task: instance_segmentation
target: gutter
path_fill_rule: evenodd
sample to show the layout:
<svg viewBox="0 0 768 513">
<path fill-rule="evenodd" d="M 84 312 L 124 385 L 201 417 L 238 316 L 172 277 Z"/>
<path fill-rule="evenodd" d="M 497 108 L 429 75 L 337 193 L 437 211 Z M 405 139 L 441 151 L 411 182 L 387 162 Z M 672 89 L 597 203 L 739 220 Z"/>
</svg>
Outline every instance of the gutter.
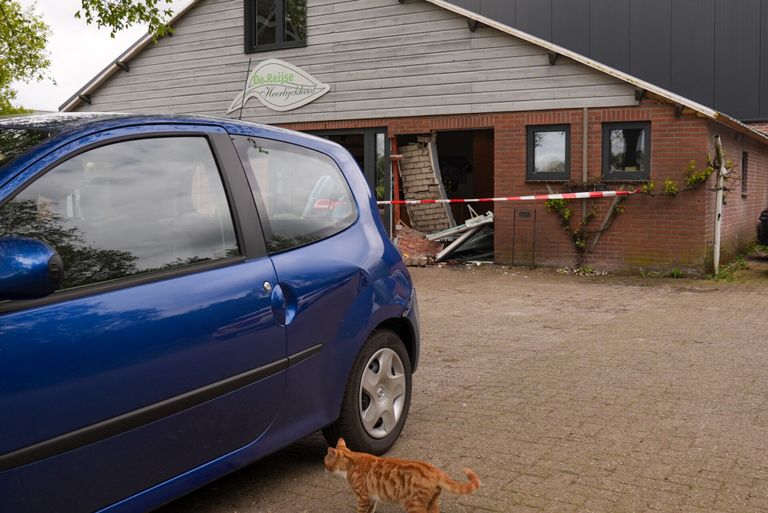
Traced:
<svg viewBox="0 0 768 513">
<path fill-rule="evenodd" d="M 87 100 L 88 96 L 93 92 L 115 73 L 119 70 L 129 71 L 128 62 L 141 52 L 147 46 L 153 41 L 153 34 L 147 33 L 132 45 L 124 52 L 76 92 L 59 107 L 59 112 L 69 112 L 73 110 L 81 103 Z M 169 20 L 168 25 L 171 26 L 175 23 L 197 4 L 201 0 L 191 0 L 186 6 L 181 9 Z"/>
</svg>

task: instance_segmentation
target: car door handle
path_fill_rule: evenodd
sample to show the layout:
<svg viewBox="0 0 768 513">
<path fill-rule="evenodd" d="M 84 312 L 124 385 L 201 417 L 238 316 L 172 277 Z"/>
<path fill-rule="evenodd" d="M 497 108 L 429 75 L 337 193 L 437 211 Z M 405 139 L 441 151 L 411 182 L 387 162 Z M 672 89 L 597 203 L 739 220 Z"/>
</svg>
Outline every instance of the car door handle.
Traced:
<svg viewBox="0 0 768 513">
<path fill-rule="evenodd" d="M 284 287 L 278 283 L 271 287 L 271 307 L 273 314 L 280 325 L 285 326 L 289 325 L 295 317 L 297 308 L 295 297 L 290 290 L 290 288 Z M 265 287 L 266 290 L 266 282 Z"/>
</svg>

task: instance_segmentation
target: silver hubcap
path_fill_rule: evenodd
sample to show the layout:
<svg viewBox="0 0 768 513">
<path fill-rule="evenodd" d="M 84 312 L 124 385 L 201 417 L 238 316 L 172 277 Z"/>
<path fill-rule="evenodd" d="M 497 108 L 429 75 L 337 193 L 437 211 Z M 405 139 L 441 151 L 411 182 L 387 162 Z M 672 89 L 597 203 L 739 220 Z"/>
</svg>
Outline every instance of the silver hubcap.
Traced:
<svg viewBox="0 0 768 513">
<path fill-rule="evenodd" d="M 406 382 L 403 364 L 397 353 L 390 348 L 383 348 L 375 353 L 368 361 L 361 380 L 359 403 L 361 419 L 366 432 L 373 437 L 379 439 L 386 437 L 395 427 L 402 414 L 406 393 Z"/>
</svg>

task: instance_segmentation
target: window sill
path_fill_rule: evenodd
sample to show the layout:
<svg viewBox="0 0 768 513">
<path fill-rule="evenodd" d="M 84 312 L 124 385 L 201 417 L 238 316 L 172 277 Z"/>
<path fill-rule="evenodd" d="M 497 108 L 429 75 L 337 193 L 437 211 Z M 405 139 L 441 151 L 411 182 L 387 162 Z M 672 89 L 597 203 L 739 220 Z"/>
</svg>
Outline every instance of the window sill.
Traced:
<svg viewBox="0 0 768 513">
<path fill-rule="evenodd" d="M 642 183 L 650 181 L 650 177 L 634 178 L 602 177 L 602 181 L 606 183 Z"/>
<path fill-rule="evenodd" d="M 246 48 L 245 52 L 246 54 L 266 52 L 292 48 L 299 48 L 308 46 L 306 40 L 304 41 L 291 42 L 281 43 L 276 43 L 272 44 L 255 46 L 248 48 Z"/>
<path fill-rule="evenodd" d="M 570 181 L 570 178 L 526 178 L 524 182 L 535 183 L 566 183 Z"/>
</svg>

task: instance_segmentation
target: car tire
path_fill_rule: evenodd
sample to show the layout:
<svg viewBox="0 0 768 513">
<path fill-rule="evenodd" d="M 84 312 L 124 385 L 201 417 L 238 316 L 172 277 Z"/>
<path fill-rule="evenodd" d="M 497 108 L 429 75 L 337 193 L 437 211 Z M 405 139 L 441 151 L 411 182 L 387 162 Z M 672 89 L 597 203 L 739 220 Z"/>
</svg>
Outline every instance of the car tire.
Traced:
<svg viewBox="0 0 768 513">
<path fill-rule="evenodd" d="M 339 437 L 343 437 L 348 447 L 354 451 L 363 452 L 379 455 L 389 450 L 398 437 L 405 423 L 410 405 L 412 386 L 412 371 L 410 359 L 402 341 L 393 331 L 383 329 L 375 331 L 369 338 L 356 359 L 347 384 L 340 415 L 337 421 L 323 429 L 323 433 L 329 445 L 335 446 Z"/>
</svg>

